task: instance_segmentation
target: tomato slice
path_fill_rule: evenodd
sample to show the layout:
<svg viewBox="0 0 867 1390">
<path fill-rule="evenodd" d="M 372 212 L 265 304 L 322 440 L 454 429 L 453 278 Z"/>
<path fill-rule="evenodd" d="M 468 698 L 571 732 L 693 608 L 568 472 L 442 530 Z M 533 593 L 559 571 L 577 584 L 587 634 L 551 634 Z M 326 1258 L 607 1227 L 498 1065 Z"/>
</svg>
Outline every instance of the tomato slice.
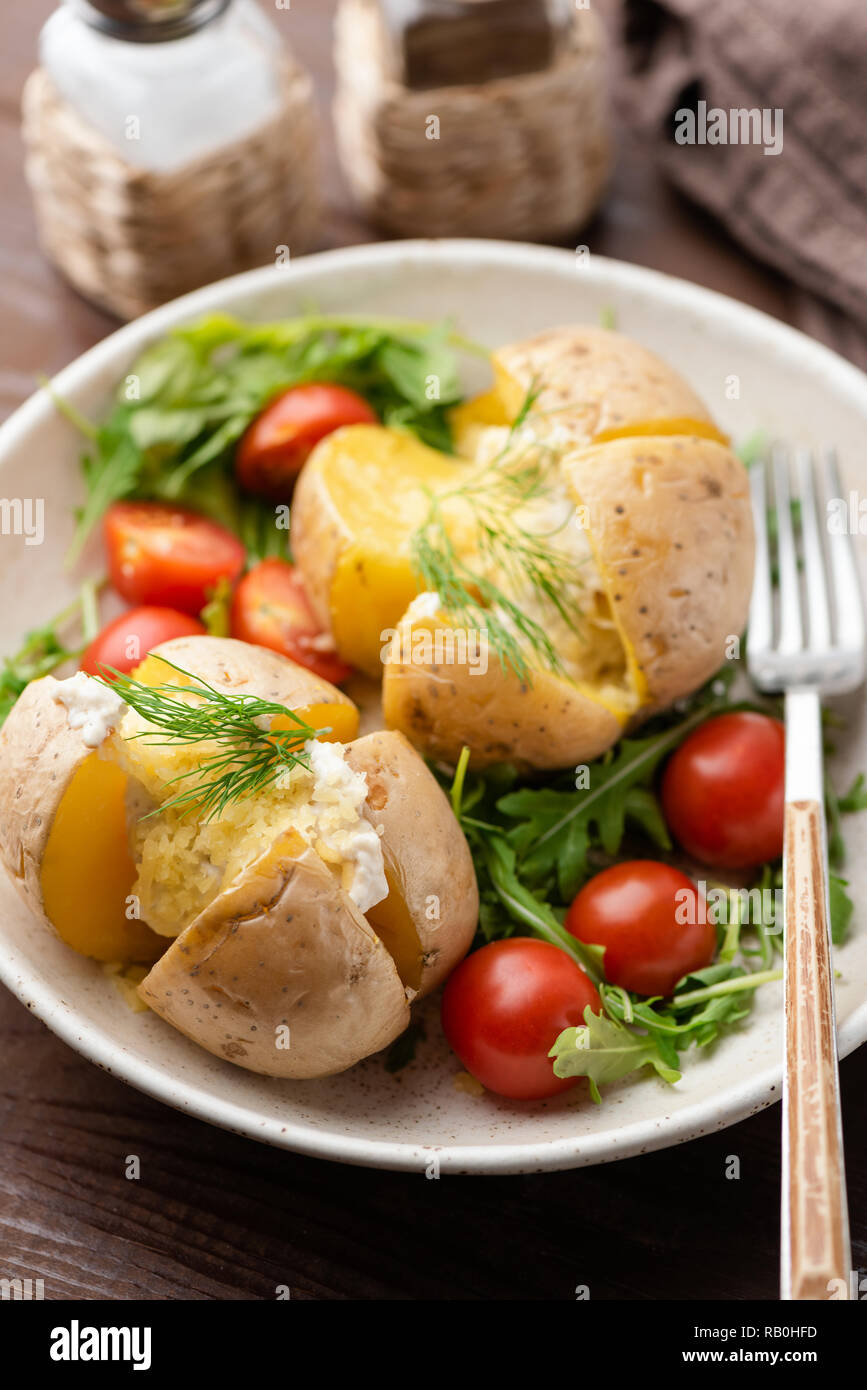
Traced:
<svg viewBox="0 0 867 1390">
<path fill-rule="evenodd" d="M 468 1071 L 490 1090 L 512 1099 L 542 1099 L 572 1088 L 580 1078 L 557 1078 L 548 1053 L 562 1030 L 583 1025 L 585 1007 L 601 1013 L 601 1002 L 595 986 L 567 952 L 549 943 L 530 938 L 513 938 L 491 943 L 467 957 L 450 976 L 445 987 L 442 1004 L 442 1021 L 446 1037 Z"/>
<path fill-rule="evenodd" d="M 692 733 L 668 760 L 661 783 L 663 811 L 673 835 L 686 851 L 703 864 L 729 869 L 749 869 L 781 857 L 783 846 L 785 762 L 785 730 L 780 721 L 756 712 L 738 711 L 711 718 Z"/>
<path fill-rule="evenodd" d="M 90 674 L 111 676 L 99 667 L 110 667 L 121 672 L 130 672 L 157 645 L 180 636 L 205 634 L 206 628 L 202 623 L 188 614 L 166 607 L 144 606 L 128 610 L 106 625 L 87 648 L 81 659 L 80 669 Z"/>
<path fill-rule="evenodd" d="M 363 397 L 346 387 L 327 383 L 309 383 L 288 389 L 271 402 L 249 427 L 238 444 L 235 457 L 236 475 L 241 486 L 248 491 L 279 501 L 289 500 L 298 473 L 315 445 L 328 434 L 346 425 L 377 423 L 378 417 Z"/>
<path fill-rule="evenodd" d="M 120 595 L 132 604 L 170 607 L 197 615 L 207 603 L 210 593 L 222 578 L 233 584 L 242 571 L 246 556 L 241 542 L 226 529 L 194 512 L 162 503 L 133 501 L 113 503 L 106 513 L 103 522 L 111 582 Z"/>
<path fill-rule="evenodd" d="M 234 594 L 230 620 L 230 630 L 233 637 L 277 651 L 306 667 L 333 684 L 338 684 L 351 674 L 352 668 L 340 659 L 329 636 L 323 632 L 314 615 L 298 572 L 294 566 L 281 559 L 267 559 L 254 566 L 241 580 Z"/>
<path fill-rule="evenodd" d="M 608 982 L 641 994 L 668 996 L 682 977 L 711 963 L 716 947 L 716 931 L 713 923 L 702 919 L 708 915 L 692 881 L 680 871 L 659 861 L 626 861 L 600 872 L 581 888 L 571 905 L 564 924 L 572 935 L 586 943 L 605 947 L 603 969 Z"/>
</svg>

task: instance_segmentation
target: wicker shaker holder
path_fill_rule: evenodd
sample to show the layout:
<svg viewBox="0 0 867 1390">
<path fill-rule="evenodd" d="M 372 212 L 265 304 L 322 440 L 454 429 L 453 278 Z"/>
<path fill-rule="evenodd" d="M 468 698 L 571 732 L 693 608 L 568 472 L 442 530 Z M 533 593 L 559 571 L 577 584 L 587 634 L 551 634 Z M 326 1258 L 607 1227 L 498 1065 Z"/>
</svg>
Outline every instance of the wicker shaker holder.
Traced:
<svg viewBox="0 0 867 1390">
<path fill-rule="evenodd" d="M 574 9 L 564 42 L 548 67 L 471 85 L 455 85 L 417 90 L 405 85 L 379 0 L 341 0 L 335 27 L 336 91 L 334 117 L 341 164 L 355 195 L 369 216 L 395 233 L 413 236 L 477 235 L 523 239 L 560 239 L 586 223 L 600 200 L 610 168 L 611 150 L 605 34 L 592 9 Z M 431 138 L 432 117 L 437 117 L 439 138 Z"/>
<path fill-rule="evenodd" d="M 316 121 L 310 77 L 287 54 L 284 60 L 283 105 L 276 116 L 245 139 L 164 174 L 128 165 L 108 142 L 68 105 L 44 70 L 36 68 L 26 83 L 23 96 L 23 134 L 26 151 L 26 172 L 34 200 L 39 237 L 45 252 L 83 296 L 123 318 L 132 318 L 180 294 L 220 278 L 278 259 L 279 247 L 288 246 L 291 255 L 309 249 L 317 234 L 320 206 L 316 161 Z"/>
</svg>

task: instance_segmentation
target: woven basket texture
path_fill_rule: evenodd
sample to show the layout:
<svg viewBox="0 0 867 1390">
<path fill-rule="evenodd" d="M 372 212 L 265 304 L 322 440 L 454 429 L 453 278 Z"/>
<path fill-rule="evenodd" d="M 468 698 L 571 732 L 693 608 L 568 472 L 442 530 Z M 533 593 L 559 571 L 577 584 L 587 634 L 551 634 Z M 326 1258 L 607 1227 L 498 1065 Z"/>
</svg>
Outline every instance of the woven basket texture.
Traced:
<svg viewBox="0 0 867 1390">
<path fill-rule="evenodd" d="M 612 160 L 604 31 L 592 9 L 575 10 L 569 44 L 548 69 L 471 86 L 455 86 L 415 91 L 403 86 L 376 0 L 342 0 L 335 23 L 335 62 L 337 77 L 334 116 L 340 161 L 356 197 L 369 216 L 395 233 L 412 236 L 474 235 L 524 239 L 558 239 L 579 228 L 591 216 L 603 192 Z"/>
<path fill-rule="evenodd" d="M 109 142 L 67 104 L 44 69 L 35 69 L 25 85 L 22 104 L 27 177 L 33 194 L 39 237 L 46 254 L 85 297 L 123 318 L 131 318 L 185 292 L 225 276 L 284 257 L 309 249 L 317 235 L 320 207 L 316 153 L 316 124 L 311 81 L 304 71 L 288 58 L 284 66 L 283 102 L 277 116 L 246 138 L 167 174 L 130 166 Z"/>
</svg>

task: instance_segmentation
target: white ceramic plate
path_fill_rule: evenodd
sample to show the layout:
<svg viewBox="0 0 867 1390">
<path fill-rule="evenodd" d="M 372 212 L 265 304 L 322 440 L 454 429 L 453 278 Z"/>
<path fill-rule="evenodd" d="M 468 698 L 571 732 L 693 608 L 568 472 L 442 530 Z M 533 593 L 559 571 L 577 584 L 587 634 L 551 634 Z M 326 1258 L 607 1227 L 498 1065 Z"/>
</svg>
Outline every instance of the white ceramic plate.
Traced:
<svg viewBox="0 0 867 1390">
<path fill-rule="evenodd" d="M 732 1123 L 778 1098 L 781 1078 L 780 986 L 763 988 L 748 1023 L 707 1054 L 688 1060 L 683 1080 L 673 1089 L 652 1078 L 621 1082 L 598 1108 L 574 1092 L 550 1103 L 515 1103 L 463 1094 L 453 1084 L 460 1067 L 440 1036 L 436 1000 L 427 1005 L 427 1037 L 411 1066 L 392 1076 L 377 1056 L 337 1078 L 311 1082 L 282 1082 L 260 1078 L 212 1058 L 151 1014 L 132 1014 L 99 968 L 69 950 L 27 914 L 4 875 L 0 884 L 0 976 L 12 991 L 68 1044 L 107 1070 L 174 1107 L 257 1139 L 324 1158 L 388 1168 L 484 1173 L 558 1169 L 605 1161 L 671 1145 Z M 867 378 L 829 351 L 770 318 L 716 294 L 662 275 L 598 257 L 579 262 L 567 251 L 484 241 L 416 241 L 329 252 L 226 280 L 164 307 L 112 335 L 59 375 L 55 389 L 91 417 L 98 417 L 137 352 L 175 325 L 218 309 L 256 320 L 291 315 L 315 305 L 324 311 L 385 313 L 417 318 L 453 316 L 463 330 L 491 347 L 562 322 L 599 322 L 603 309 L 614 309 L 619 327 L 659 353 L 687 376 L 723 427 L 739 440 L 758 429 L 810 445 L 837 443 L 847 487 L 865 486 L 862 453 L 867 432 Z M 0 536 L 0 653 L 15 650 L 23 631 L 58 612 L 74 590 L 61 562 L 72 531 L 71 509 L 80 496 L 77 436 L 41 391 L 0 428 L 0 495 L 45 498 L 47 532 L 42 547 L 27 546 L 22 538 Z M 867 926 L 862 908 L 867 886 L 867 816 L 847 824 L 856 918 L 850 942 L 837 956 L 840 1048 L 846 1054 L 867 1038 Z M 867 764 L 866 735 L 859 698 L 845 711 L 850 721 L 837 758 L 841 782 Z"/>
</svg>

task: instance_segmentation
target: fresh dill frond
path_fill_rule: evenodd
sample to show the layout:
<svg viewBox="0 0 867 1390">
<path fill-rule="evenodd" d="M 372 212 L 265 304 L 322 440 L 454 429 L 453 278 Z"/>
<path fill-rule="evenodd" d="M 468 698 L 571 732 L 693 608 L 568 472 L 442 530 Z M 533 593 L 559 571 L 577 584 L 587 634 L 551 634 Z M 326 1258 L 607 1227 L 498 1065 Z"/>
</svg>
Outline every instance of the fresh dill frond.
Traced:
<svg viewBox="0 0 867 1390">
<path fill-rule="evenodd" d="M 532 588 L 574 632 L 575 614 L 568 598 L 575 580 L 564 555 L 550 544 L 566 522 L 545 531 L 532 530 L 520 517 L 521 509 L 551 492 L 542 459 L 551 449 L 543 440 L 531 439 L 522 450 L 519 443 L 539 391 L 533 382 L 510 428 L 506 441 L 490 463 L 470 472 L 466 481 L 453 488 L 430 496 L 427 517 L 410 538 L 411 563 L 427 589 L 437 591 L 443 608 L 457 624 L 472 630 L 484 631 L 503 668 L 510 667 L 523 682 L 529 680 L 528 648 L 541 664 L 557 674 L 565 674 L 561 658 L 543 623 L 527 613 L 520 599 L 521 589 Z M 451 536 L 445 513 L 449 503 L 460 503 L 471 513 L 476 564 L 460 554 Z"/>
<path fill-rule="evenodd" d="M 184 807 L 184 814 L 196 810 L 206 822 L 221 815 L 228 804 L 257 795 L 294 765 L 310 769 L 305 744 L 330 730 L 312 727 L 286 706 L 248 693 L 222 693 L 205 681 L 162 657 L 162 661 L 190 683 L 148 686 L 132 676 L 103 667 L 113 677 L 97 676 L 103 685 L 112 690 L 153 727 L 128 736 L 158 745 L 216 744 L 215 751 L 204 751 L 198 767 L 168 780 L 167 786 L 189 781 L 193 783 L 148 814 L 154 815 L 171 808 Z M 288 728 L 272 729 L 274 719 L 291 720 Z"/>
</svg>

